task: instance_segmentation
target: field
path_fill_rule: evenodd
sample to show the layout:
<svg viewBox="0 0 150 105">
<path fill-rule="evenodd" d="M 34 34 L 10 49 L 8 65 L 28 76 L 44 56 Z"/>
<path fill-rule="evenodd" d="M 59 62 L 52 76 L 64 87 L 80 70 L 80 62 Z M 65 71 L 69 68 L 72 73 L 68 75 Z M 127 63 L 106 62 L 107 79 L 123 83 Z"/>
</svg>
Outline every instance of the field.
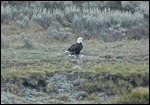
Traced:
<svg viewBox="0 0 150 105">
<path fill-rule="evenodd" d="M 75 38 L 74 40 L 67 42 L 61 43 L 57 41 L 55 42 L 49 42 L 49 44 L 41 45 L 40 44 L 34 45 L 34 48 L 26 49 L 28 48 L 23 48 L 24 44 L 20 44 L 16 41 L 12 43 L 10 48 L 1 49 L 1 72 L 2 86 L 1 88 L 2 92 L 2 102 L 9 103 L 59 103 L 106 103 L 110 99 L 117 95 L 121 95 L 123 91 L 125 95 L 134 88 L 137 87 L 143 86 L 148 88 L 149 84 L 149 40 L 129 40 L 113 42 L 106 42 L 94 40 L 83 40 L 83 44 L 84 48 L 81 52 L 82 57 L 71 56 L 71 57 L 65 54 L 66 49 L 74 42 Z M 15 100 L 7 99 L 3 98 L 8 95 Z M 125 87 L 119 87 L 118 83 L 122 84 Z M 16 34 L 10 38 L 15 40 Z M 99 101 L 100 96 L 103 100 Z M 106 88 L 107 92 L 104 92 Z M 21 98 L 24 96 L 26 98 Z M 39 96 L 41 99 L 40 101 Z"/>
<path fill-rule="evenodd" d="M 96 36 L 85 36 L 79 33 L 73 29 L 75 27 L 67 27 L 65 33 L 70 32 L 69 36 L 50 36 L 46 34 L 54 35 L 47 29 L 35 22 L 29 22 L 28 27 L 21 28 L 17 26 L 14 21 L 11 21 L 7 24 L 1 23 L 1 104 L 126 104 L 149 104 L 149 38 L 140 37 L 139 32 L 135 33 L 140 39 L 129 38 L 128 36 L 120 40 L 113 40 L 105 38 Z M 73 56 L 68 56 L 65 52 L 72 44 L 76 43 L 76 39 L 81 35 L 83 38 L 83 48 L 80 53 L 81 53 L 81 57 Z M 109 34 L 115 34 L 109 30 Z M 147 29 L 143 32 L 147 33 Z M 106 34 L 102 32 L 100 35 Z M 135 34 L 133 33 L 127 33 L 130 34 Z"/>
</svg>

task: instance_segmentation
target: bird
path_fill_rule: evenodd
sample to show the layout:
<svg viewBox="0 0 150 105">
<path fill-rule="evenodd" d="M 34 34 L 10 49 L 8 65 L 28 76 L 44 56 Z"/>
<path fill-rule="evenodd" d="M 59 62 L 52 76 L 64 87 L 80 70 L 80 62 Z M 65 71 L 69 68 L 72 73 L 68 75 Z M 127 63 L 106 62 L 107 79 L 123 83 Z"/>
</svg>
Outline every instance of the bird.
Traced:
<svg viewBox="0 0 150 105">
<path fill-rule="evenodd" d="M 82 42 L 82 38 L 80 37 L 77 38 L 77 43 L 70 46 L 66 52 L 64 53 L 68 53 L 72 55 L 76 55 L 79 56 L 80 54 L 80 52 L 83 48 Z"/>
</svg>

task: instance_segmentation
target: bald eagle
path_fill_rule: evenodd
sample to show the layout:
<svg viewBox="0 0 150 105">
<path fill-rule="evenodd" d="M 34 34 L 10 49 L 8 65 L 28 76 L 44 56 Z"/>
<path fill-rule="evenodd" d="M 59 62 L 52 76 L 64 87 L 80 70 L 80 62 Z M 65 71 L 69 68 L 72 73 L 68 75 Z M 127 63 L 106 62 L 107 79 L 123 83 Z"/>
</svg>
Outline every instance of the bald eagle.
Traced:
<svg viewBox="0 0 150 105">
<path fill-rule="evenodd" d="M 77 40 L 77 43 L 70 46 L 72 47 L 68 48 L 68 50 L 64 53 L 68 53 L 72 55 L 77 55 L 78 56 L 79 55 L 81 50 L 82 50 L 83 47 L 82 42 L 82 38 L 80 36 Z"/>
</svg>

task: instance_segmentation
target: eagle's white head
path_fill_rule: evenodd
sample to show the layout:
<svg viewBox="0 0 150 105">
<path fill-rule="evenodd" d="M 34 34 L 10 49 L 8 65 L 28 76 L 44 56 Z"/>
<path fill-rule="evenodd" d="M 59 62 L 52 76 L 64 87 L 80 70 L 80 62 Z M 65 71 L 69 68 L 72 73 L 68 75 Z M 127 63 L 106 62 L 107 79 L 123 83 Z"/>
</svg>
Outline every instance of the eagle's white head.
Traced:
<svg viewBox="0 0 150 105">
<path fill-rule="evenodd" d="M 82 38 L 80 36 L 77 40 L 77 43 L 82 43 Z"/>
</svg>

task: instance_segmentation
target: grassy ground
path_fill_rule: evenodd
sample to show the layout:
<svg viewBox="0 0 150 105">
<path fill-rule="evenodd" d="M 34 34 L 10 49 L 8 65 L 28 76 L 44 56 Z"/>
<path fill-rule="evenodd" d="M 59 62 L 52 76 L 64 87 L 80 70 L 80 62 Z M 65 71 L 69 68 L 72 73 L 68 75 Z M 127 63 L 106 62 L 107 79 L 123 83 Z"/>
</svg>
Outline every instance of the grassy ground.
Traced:
<svg viewBox="0 0 150 105">
<path fill-rule="evenodd" d="M 148 72 L 149 68 L 148 61 L 149 63 L 149 57 L 148 42 L 144 42 L 144 40 L 140 40 L 142 41 L 127 41 L 123 42 L 107 43 L 87 41 L 84 42 L 84 49 L 80 52 L 83 56 L 82 58 L 72 57 L 70 57 L 64 53 L 66 49 L 70 46 L 70 43 L 65 43 L 60 45 L 59 43 L 55 43 L 50 45 L 47 45 L 47 48 L 35 49 L 14 49 L 10 48 L 1 50 L 1 57 L 2 75 L 13 75 L 20 76 L 17 74 L 23 75 L 27 75 L 33 72 L 37 72 L 41 73 L 44 72 L 48 72 L 60 70 L 67 70 L 78 69 L 82 71 L 101 72 L 110 72 L 114 73 L 115 72 L 125 74 L 127 74 L 139 72 Z"/>
<path fill-rule="evenodd" d="M 61 42 L 45 38 L 45 32 L 42 28 L 35 25 L 31 25 L 30 28 L 18 30 L 15 26 L 13 28 L 4 24 L 1 28 L 3 36 L 5 36 L 9 41 L 9 48 L 5 48 L 1 49 L 1 77 L 24 78 L 29 78 L 35 75 L 46 75 L 53 72 L 60 71 L 62 72 L 67 71 L 72 71 L 82 73 L 87 73 L 104 74 L 106 77 L 106 74 L 110 75 L 117 74 L 125 76 L 123 77 L 131 78 L 140 74 L 142 78 L 146 78 L 144 74 L 149 74 L 149 39 L 133 40 L 126 40 L 119 42 L 112 42 L 108 43 L 94 39 L 88 40 L 83 40 L 83 44 L 84 48 L 81 52 L 82 57 L 80 58 L 72 56 L 65 55 L 65 52 L 71 44 L 75 43 L 76 37 L 70 37 L 67 42 Z M 76 101 L 73 103 L 102 103 L 100 102 L 95 102 L 94 99 L 98 98 L 98 94 L 93 92 L 88 95 L 87 99 L 91 101 Z M 28 49 L 24 47 L 24 38 L 27 37 L 32 41 L 33 48 Z M 100 83 L 96 83 L 100 81 L 97 81 L 92 84 L 88 82 L 89 83 L 84 83 L 84 86 L 87 86 L 87 91 L 94 87 L 101 87 Z M 59 102 L 64 104 L 62 96 L 58 96 L 62 98 Z M 112 89 L 116 88 L 114 84 L 112 84 Z M 141 82 L 144 80 L 136 80 Z M 149 87 L 149 84 L 145 85 Z M 66 102 L 69 103 L 71 102 Z"/>
</svg>

